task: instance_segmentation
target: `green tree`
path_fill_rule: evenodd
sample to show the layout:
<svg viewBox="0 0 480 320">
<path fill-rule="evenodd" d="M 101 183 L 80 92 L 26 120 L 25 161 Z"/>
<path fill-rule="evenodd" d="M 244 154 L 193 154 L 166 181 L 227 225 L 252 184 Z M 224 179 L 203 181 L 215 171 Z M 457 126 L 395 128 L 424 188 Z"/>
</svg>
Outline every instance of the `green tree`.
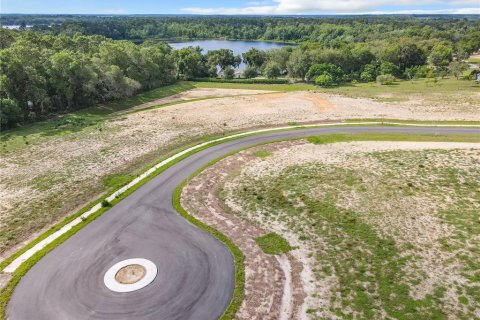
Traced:
<svg viewBox="0 0 480 320">
<path fill-rule="evenodd" d="M 263 65 L 266 59 L 266 53 L 263 51 L 259 50 L 255 48 L 252 48 L 246 52 L 242 53 L 243 60 L 247 65 L 258 69 Z"/>
<path fill-rule="evenodd" d="M 211 50 L 207 53 L 206 57 L 209 64 L 209 65 L 214 66 L 219 66 L 221 71 L 225 70 L 228 67 L 232 67 L 238 64 L 239 63 L 239 59 L 238 58 L 234 56 L 233 51 L 229 49 L 219 49 L 217 50 Z"/>
<path fill-rule="evenodd" d="M 425 64 L 426 60 L 426 56 L 422 49 L 417 46 L 413 40 L 405 38 L 401 38 L 396 44 L 386 47 L 381 53 L 381 57 L 382 61 L 391 63 L 397 66 L 399 70 L 399 74 L 409 67 Z"/>
<path fill-rule="evenodd" d="M 436 67 L 445 67 L 449 65 L 449 64 L 452 60 L 453 56 L 451 47 L 441 44 L 436 44 L 432 49 L 429 57 L 429 61 Z"/>
<path fill-rule="evenodd" d="M 278 66 L 280 69 L 280 74 L 284 74 L 286 72 L 287 68 L 287 63 L 289 59 L 292 50 L 291 47 L 286 47 L 278 49 L 273 49 L 266 51 L 267 57 L 267 61 L 271 61 L 276 62 Z"/>
<path fill-rule="evenodd" d="M 384 61 L 386 62 L 382 62 L 380 66 L 380 75 L 391 75 L 398 76 L 400 75 L 400 71 L 399 67 L 391 62 Z"/>
<path fill-rule="evenodd" d="M 377 76 L 377 67 L 373 64 L 368 64 L 364 66 L 363 70 L 360 75 L 360 80 L 367 82 L 370 82 L 375 81 L 375 80 Z"/>
<path fill-rule="evenodd" d="M 234 68 L 230 66 L 228 66 L 223 70 L 222 77 L 224 79 L 233 79 L 235 74 Z"/>
<path fill-rule="evenodd" d="M 300 49 L 295 49 L 291 54 L 287 62 L 287 66 L 288 74 L 293 78 L 299 78 L 302 80 L 304 80 L 309 68 L 311 64 L 311 59 L 307 52 Z"/>
<path fill-rule="evenodd" d="M 203 50 L 198 46 L 196 47 L 188 47 L 177 50 L 174 53 L 174 62 L 175 60 L 177 78 L 182 79 L 188 79 L 197 77 L 201 77 L 205 76 L 207 72 L 206 67 L 205 60 L 201 52 Z"/>
<path fill-rule="evenodd" d="M 252 66 L 247 66 L 244 70 L 243 72 L 243 76 L 246 78 L 255 78 L 258 74 L 257 68 Z"/>
<path fill-rule="evenodd" d="M 2 98 L 0 101 L 0 127 L 12 127 L 16 124 L 22 122 L 24 119 L 24 113 L 22 109 L 14 100 L 6 98 Z"/>
<path fill-rule="evenodd" d="M 450 73 L 454 75 L 457 80 L 458 80 L 461 75 L 467 70 L 468 70 L 468 64 L 462 61 L 452 61 L 449 65 L 448 69 Z"/>
<path fill-rule="evenodd" d="M 362 70 L 365 66 L 374 62 L 376 58 L 375 56 L 365 44 L 358 44 L 351 50 L 352 58 L 352 69 L 356 71 Z"/>
<path fill-rule="evenodd" d="M 281 74 L 281 69 L 279 63 L 275 61 L 268 61 L 263 67 L 263 72 L 262 72 L 264 76 L 270 79 L 273 79 L 279 77 Z"/>
</svg>

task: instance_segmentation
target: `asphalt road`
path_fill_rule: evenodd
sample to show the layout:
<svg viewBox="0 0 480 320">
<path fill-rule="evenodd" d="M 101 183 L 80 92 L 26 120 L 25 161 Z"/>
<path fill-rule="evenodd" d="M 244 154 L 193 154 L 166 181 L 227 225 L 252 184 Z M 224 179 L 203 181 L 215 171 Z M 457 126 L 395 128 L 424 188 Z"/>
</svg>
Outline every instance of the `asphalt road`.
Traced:
<svg viewBox="0 0 480 320">
<path fill-rule="evenodd" d="M 480 129 L 463 128 L 391 127 L 325 127 L 270 133 L 246 137 L 217 145 L 192 155 L 171 167 L 140 188 L 44 257 L 24 276 L 16 288 L 7 309 L 8 320 L 125 319 L 196 319 L 217 319 L 229 304 L 234 289 L 234 266 L 232 256 L 225 246 L 210 235 L 187 222 L 172 208 L 172 194 L 179 184 L 197 170 L 212 160 L 240 148 L 275 140 L 319 134 L 363 132 L 441 133 L 446 134 L 480 134 Z M 114 293 L 104 286 L 103 277 L 108 268 L 119 261 L 131 258 L 145 258 L 154 262 L 158 269 L 158 275 L 150 285 L 138 291 L 127 293 Z"/>
</svg>

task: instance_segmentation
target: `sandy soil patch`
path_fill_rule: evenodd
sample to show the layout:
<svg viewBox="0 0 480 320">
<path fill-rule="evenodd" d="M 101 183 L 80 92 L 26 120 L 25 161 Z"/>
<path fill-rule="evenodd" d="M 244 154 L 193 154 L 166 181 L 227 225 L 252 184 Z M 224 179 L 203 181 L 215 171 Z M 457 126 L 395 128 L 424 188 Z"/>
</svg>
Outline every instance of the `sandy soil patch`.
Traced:
<svg viewBox="0 0 480 320">
<path fill-rule="evenodd" d="M 229 96 L 248 95 L 259 94 L 263 94 L 273 92 L 266 90 L 252 90 L 238 89 L 216 88 L 196 88 L 186 91 L 170 96 L 162 98 L 136 106 L 120 113 L 125 113 L 134 110 L 142 109 L 154 106 L 156 106 L 179 101 L 185 101 L 204 98 L 224 97 Z"/>
<path fill-rule="evenodd" d="M 236 319 L 302 319 L 301 309 L 305 295 L 302 282 L 300 277 L 303 268 L 297 257 L 292 253 L 275 256 L 265 254 L 255 242 L 255 238 L 267 233 L 263 228 L 248 221 L 225 211 L 223 204 L 218 198 L 219 187 L 224 184 L 226 178 L 230 172 L 236 170 L 246 163 L 252 160 L 254 156 L 243 153 L 238 157 L 230 157 L 221 161 L 214 166 L 207 169 L 189 183 L 182 192 L 182 204 L 187 211 L 205 223 L 219 230 L 232 240 L 242 251 L 245 256 L 245 298 L 237 315 Z"/>
<path fill-rule="evenodd" d="M 402 142 L 354 142 L 323 145 L 315 145 L 301 141 L 291 141 L 262 146 L 262 150 L 273 151 L 273 155 L 264 159 L 256 159 L 250 157 L 254 150 L 245 150 L 231 158 L 251 159 L 230 173 L 230 178 L 226 178 L 222 194 L 228 208 L 232 213 L 266 229 L 281 234 L 293 245 L 297 245 L 305 252 L 297 258 L 303 265 L 302 270 L 317 270 L 317 272 L 302 273 L 303 287 L 308 296 L 303 307 L 304 312 L 309 308 L 323 310 L 315 316 L 336 319 L 336 315 L 329 311 L 338 306 L 340 296 L 333 298 L 340 290 L 335 274 L 318 276 L 318 269 L 322 267 L 322 262 L 310 258 L 313 253 L 321 255 L 322 239 L 317 238 L 313 244 L 299 241 L 288 222 L 288 215 L 276 218 L 270 213 L 251 211 L 247 205 L 235 195 L 235 190 L 251 188 L 253 181 L 261 181 L 277 176 L 286 169 L 293 166 L 306 166 L 320 164 L 334 168 L 342 168 L 360 173 L 363 185 L 369 185 L 370 189 L 361 193 L 356 190 L 339 195 L 336 203 L 338 207 L 354 210 L 362 215 L 362 219 L 377 230 L 378 234 L 383 234 L 393 238 L 399 247 L 406 248 L 402 254 L 415 256 L 405 265 L 406 274 L 413 298 L 422 299 L 429 295 L 434 295 L 439 286 L 447 288 L 442 300 L 451 320 L 455 314 L 468 313 L 467 308 L 459 299 L 467 284 L 472 285 L 466 277 L 465 265 L 458 260 L 459 255 L 466 255 L 475 261 L 479 258 L 469 248 L 479 241 L 479 237 L 469 236 L 467 242 L 454 249 L 450 245 L 447 251 L 442 243 L 447 239 L 455 239 L 460 234 L 466 237 L 466 233 L 454 225 L 446 222 L 438 213 L 452 202 L 453 193 L 441 189 L 442 182 L 438 181 L 440 190 L 424 196 L 412 195 L 395 196 L 386 190 L 379 177 L 389 175 L 392 168 L 383 164 L 383 161 L 396 161 L 395 156 L 388 153 L 400 150 L 422 158 L 423 163 L 428 163 L 433 169 L 452 168 L 476 172 L 480 171 L 480 143 Z M 400 184 L 412 181 L 419 190 L 427 188 L 433 176 L 412 176 L 407 163 L 400 173 L 393 170 L 391 174 L 402 175 L 397 179 Z M 339 187 L 318 181 L 318 187 L 312 187 L 308 193 L 311 198 L 326 196 L 330 189 Z M 480 315 L 480 305 L 473 302 L 474 314 Z M 472 199 L 470 204 L 480 211 L 480 203 Z M 308 233 L 308 225 L 301 225 L 302 232 Z M 301 209 L 302 201 L 298 200 L 296 206 Z M 391 184 L 389 188 L 396 189 L 397 185 Z M 365 199 L 377 199 L 373 202 L 369 202 Z M 382 160 L 384 155 L 389 155 L 386 160 Z"/>
</svg>

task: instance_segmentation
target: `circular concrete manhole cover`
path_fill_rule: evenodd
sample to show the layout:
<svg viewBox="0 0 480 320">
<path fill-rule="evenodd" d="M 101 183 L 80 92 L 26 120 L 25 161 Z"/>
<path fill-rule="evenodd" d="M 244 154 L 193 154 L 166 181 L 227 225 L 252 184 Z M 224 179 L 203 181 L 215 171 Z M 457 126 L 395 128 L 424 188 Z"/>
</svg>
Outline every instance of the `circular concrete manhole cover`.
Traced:
<svg viewBox="0 0 480 320">
<path fill-rule="evenodd" d="M 104 282 L 107 288 L 116 292 L 129 292 L 138 290 L 145 287 L 153 281 L 157 274 L 157 269 L 154 263 L 146 259 L 138 258 L 133 259 L 129 259 L 121 261 L 117 263 L 107 270 L 104 277 Z"/>
</svg>

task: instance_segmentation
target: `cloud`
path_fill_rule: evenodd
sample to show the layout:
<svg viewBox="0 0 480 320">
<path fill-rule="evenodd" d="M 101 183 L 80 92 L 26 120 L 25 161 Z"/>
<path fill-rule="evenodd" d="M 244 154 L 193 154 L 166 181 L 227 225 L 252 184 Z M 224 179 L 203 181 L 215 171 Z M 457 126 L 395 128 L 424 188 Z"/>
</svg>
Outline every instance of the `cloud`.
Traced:
<svg viewBox="0 0 480 320">
<path fill-rule="evenodd" d="M 410 10 L 388 11 L 380 11 L 366 12 L 362 14 L 370 14 L 374 15 L 379 14 L 477 14 L 475 15 L 480 14 L 480 8 L 459 8 L 455 9 L 450 9 L 428 10 Z M 359 14 L 357 13 L 350 13 L 353 14 Z"/>
<path fill-rule="evenodd" d="M 271 4 L 271 2 L 269 1 L 250 1 L 252 2 L 247 2 L 246 5 L 249 6 L 263 6 Z"/>
<path fill-rule="evenodd" d="M 246 7 L 240 8 L 234 8 L 218 7 L 210 8 L 192 7 L 180 9 L 184 12 L 196 14 L 224 14 L 239 15 L 243 14 L 252 15 L 298 14 L 327 13 L 369 13 L 378 12 L 379 7 L 392 5 L 392 0 L 337 0 L 333 1 L 329 0 L 273 0 L 274 3 L 269 5 L 266 1 L 249 2 Z M 475 4 L 478 4 L 478 0 L 456 0 L 452 1 L 442 0 L 396 0 L 395 6 L 410 6 L 443 5 L 447 7 L 446 9 L 436 10 L 418 10 L 412 9 L 384 12 L 392 14 L 397 13 L 402 14 L 425 13 L 459 13 L 478 14 L 480 10 Z M 473 6 L 466 8 L 459 8 L 451 7 L 460 5 Z"/>
<path fill-rule="evenodd" d="M 127 11 L 124 9 L 105 9 L 103 10 L 105 13 L 112 14 L 125 14 Z"/>
</svg>

